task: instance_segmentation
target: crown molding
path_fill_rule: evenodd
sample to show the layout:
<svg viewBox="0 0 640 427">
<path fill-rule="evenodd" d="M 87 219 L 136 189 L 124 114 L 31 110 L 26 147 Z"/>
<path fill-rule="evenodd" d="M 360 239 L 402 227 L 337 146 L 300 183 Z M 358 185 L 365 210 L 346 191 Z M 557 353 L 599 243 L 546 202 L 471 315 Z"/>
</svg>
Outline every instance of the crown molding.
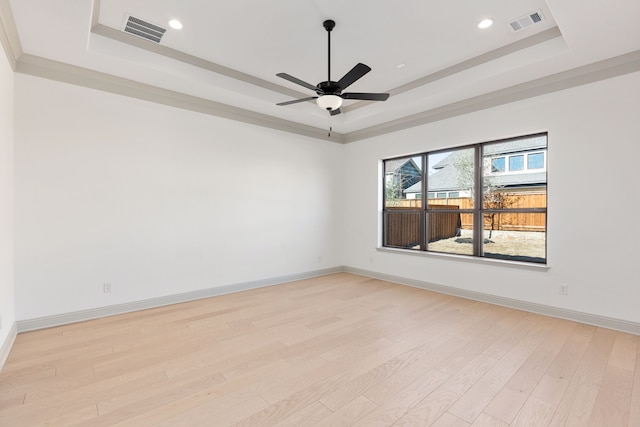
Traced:
<svg viewBox="0 0 640 427">
<path fill-rule="evenodd" d="M 294 98 L 306 98 L 310 94 L 300 92 L 221 65 L 168 47 L 163 45 L 157 44 L 141 38 L 98 23 L 91 28 L 91 33 L 126 44 L 190 65 L 249 84 Z"/>
<path fill-rule="evenodd" d="M 149 41 L 99 23 L 99 10 L 100 0 L 94 0 L 91 32 L 98 35 L 178 61 L 210 71 L 231 78 L 291 97 L 295 99 L 309 97 L 308 93 L 299 92 L 288 88 L 189 54 L 158 44 Z M 557 26 L 477 56 L 402 85 L 385 91 L 394 96 L 417 88 L 433 82 L 481 65 L 519 51 L 548 41 L 563 36 Z M 342 113 L 346 113 L 372 104 L 372 101 L 360 101 L 341 108 Z"/>
<path fill-rule="evenodd" d="M 395 96 L 447 77 L 481 65 L 519 51 L 548 41 L 563 36 L 557 26 L 525 38 L 456 64 L 392 89 L 386 91 L 392 96 Z M 344 112 L 348 112 L 371 104 L 371 101 L 361 101 L 340 109 Z"/>
<path fill-rule="evenodd" d="M 16 64 L 18 59 L 23 53 L 12 11 L 8 0 L 0 0 L 0 43 L 2 46 L 6 56 L 13 71 L 16 71 Z"/>
<path fill-rule="evenodd" d="M 626 54 L 554 74 L 541 78 L 463 100 L 359 130 L 344 134 L 344 142 L 349 143 L 430 123 L 522 100 L 563 90 L 631 73 L 640 71 L 640 49 Z"/>
<path fill-rule="evenodd" d="M 48 59 L 27 54 L 23 54 L 18 60 L 16 66 L 16 72 L 29 75 L 90 88 L 201 113 L 309 137 L 339 143 L 344 142 L 344 135 L 333 131 L 329 134 L 326 130 L 290 121 L 194 96 L 162 88 L 72 65 Z"/>
<path fill-rule="evenodd" d="M 26 54 L 21 55 L 16 62 L 17 72 L 113 93 L 251 124 L 318 139 L 339 143 L 350 143 L 490 108 L 627 74 L 640 71 L 640 50 L 636 51 L 506 88 L 418 113 L 405 117 L 344 134 L 333 132 L 329 135 L 326 130 L 282 119 L 256 112 L 126 79 L 84 68 Z"/>
<path fill-rule="evenodd" d="M 158 87 L 92 70 L 27 54 L 23 52 L 8 0 L 0 0 L 0 40 L 12 69 L 17 72 L 122 95 L 184 109 L 322 140 L 340 143 L 350 143 L 518 101 L 634 72 L 640 71 L 640 50 L 544 77 L 428 110 L 347 133 L 328 132 L 324 129 L 299 123 Z M 297 98 L 307 96 L 299 92 L 164 46 L 154 44 L 117 30 L 99 24 L 100 0 L 94 0 L 91 19 L 93 33 L 110 38 L 266 89 Z M 390 90 L 391 94 L 396 95 L 549 40 L 562 36 L 558 28 L 554 27 L 548 30 L 426 76 Z M 348 112 L 368 104 L 365 100 L 344 108 L 342 112 Z"/>
</svg>

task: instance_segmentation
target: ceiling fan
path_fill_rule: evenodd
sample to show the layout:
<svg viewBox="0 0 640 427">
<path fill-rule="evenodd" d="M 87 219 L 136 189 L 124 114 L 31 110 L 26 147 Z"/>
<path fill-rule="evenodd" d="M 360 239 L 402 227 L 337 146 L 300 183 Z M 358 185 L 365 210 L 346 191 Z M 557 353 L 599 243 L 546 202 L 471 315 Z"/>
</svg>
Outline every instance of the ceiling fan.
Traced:
<svg viewBox="0 0 640 427">
<path fill-rule="evenodd" d="M 340 109 L 343 99 L 363 100 L 372 101 L 384 101 L 388 99 L 389 93 L 361 93 L 353 92 L 342 93 L 342 91 L 369 72 L 372 69 L 365 64 L 359 63 L 355 66 L 337 82 L 331 80 L 331 40 L 330 35 L 335 25 L 334 20 L 325 20 L 323 25 L 327 32 L 328 36 L 328 76 L 327 80 L 319 83 L 315 86 L 301 80 L 285 73 L 278 73 L 277 76 L 289 81 L 297 84 L 313 91 L 318 95 L 279 103 L 275 105 L 281 106 L 308 101 L 315 99 L 318 106 L 324 110 L 329 111 L 332 116 L 341 113 Z"/>
</svg>

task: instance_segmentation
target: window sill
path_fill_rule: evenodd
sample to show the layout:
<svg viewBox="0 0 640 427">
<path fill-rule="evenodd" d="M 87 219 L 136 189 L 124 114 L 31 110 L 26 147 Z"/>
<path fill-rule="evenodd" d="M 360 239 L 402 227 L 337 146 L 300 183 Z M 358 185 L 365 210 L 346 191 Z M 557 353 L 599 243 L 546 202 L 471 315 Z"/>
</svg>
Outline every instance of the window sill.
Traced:
<svg viewBox="0 0 640 427">
<path fill-rule="evenodd" d="M 514 261 L 507 261 L 498 259 L 477 257 L 433 252 L 391 248 L 387 247 L 377 247 L 376 251 L 381 252 L 421 257 L 432 258 L 449 261 L 461 262 L 485 265 L 489 265 L 535 271 L 548 271 L 551 267 L 547 264 L 539 264 Z"/>
</svg>

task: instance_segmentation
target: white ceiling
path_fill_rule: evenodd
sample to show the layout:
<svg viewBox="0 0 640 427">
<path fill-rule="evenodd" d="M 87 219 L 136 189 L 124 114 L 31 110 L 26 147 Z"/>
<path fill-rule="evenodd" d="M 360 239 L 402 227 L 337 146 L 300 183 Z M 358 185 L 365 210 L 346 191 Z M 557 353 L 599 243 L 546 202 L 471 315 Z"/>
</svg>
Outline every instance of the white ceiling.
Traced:
<svg viewBox="0 0 640 427">
<path fill-rule="evenodd" d="M 415 117 L 503 93 L 538 79 L 562 80 L 567 70 L 585 69 L 586 65 L 630 54 L 635 65 L 640 47 L 640 0 L 482 0 L 458 0 L 446 2 L 433 0 L 279 0 L 275 1 L 253 0 L 217 1 L 205 0 L 0 0 L 10 5 L 21 48 L 17 60 L 19 72 L 37 59 L 51 68 L 54 61 L 235 107 L 234 114 L 272 118 L 275 122 L 322 129 L 324 133 L 330 126 L 339 134 L 373 131 L 388 123 L 407 123 L 406 117 Z M 387 102 L 365 103 L 345 100 L 341 115 L 331 117 L 311 102 L 276 107 L 275 103 L 314 95 L 311 91 L 275 76 L 282 71 L 314 85 L 327 78 L 327 34 L 321 23 L 328 18 L 337 22 L 332 35 L 332 80 L 337 80 L 359 62 L 369 65 L 373 70 L 347 89 L 351 92 L 391 92 Z M 122 32 L 128 14 L 168 28 L 160 46 Z M 507 23 L 539 9 L 546 20 L 514 33 Z M 494 19 L 494 26 L 481 31 L 475 24 L 487 17 Z M 175 31 L 167 26 L 170 18 L 180 18 L 185 28 Z"/>
</svg>

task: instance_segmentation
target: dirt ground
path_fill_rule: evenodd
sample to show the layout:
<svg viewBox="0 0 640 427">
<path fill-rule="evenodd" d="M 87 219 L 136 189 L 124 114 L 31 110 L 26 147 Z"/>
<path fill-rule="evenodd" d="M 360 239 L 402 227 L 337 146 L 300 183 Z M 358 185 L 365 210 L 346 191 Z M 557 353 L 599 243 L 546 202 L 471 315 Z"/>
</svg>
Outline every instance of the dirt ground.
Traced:
<svg viewBox="0 0 640 427">
<path fill-rule="evenodd" d="M 526 261 L 543 263 L 545 261 L 546 251 L 545 233 L 537 232 L 493 231 L 490 238 L 488 230 L 484 234 L 485 241 L 484 248 L 485 256 L 489 257 L 514 260 Z M 429 243 L 428 250 L 449 253 L 472 255 L 472 239 L 470 230 L 462 230 L 461 236 L 436 241 Z"/>
</svg>

